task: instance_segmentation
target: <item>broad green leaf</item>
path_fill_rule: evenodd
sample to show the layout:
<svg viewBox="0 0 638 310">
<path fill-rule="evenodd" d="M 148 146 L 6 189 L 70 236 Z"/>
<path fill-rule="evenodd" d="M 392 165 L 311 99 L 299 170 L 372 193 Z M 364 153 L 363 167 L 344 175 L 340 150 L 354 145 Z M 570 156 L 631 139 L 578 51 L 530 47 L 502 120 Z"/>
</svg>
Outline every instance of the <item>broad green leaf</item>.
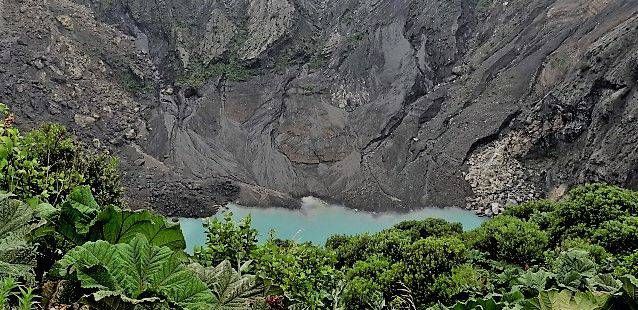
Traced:
<svg viewBox="0 0 638 310">
<path fill-rule="evenodd" d="M 57 231 L 71 241 L 77 244 L 81 244 L 87 239 L 87 235 L 91 226 L 95 223 L 96 218 L 99 212 L 99 207 L 92 195 L 90 189 L 86 186 L 82 186 L 74 189 L 69 195 L 67 199 L 62 205 L 57 225 Z"/>
<path fill-rule="evenodd" d="M 514 290 L 510 292 L 503 295 L 502 298 L 503 301 L 509 303 L 514 303 L 525 299 L 525 297 L 523 293 L 519 290 Z"/>
<path fill-rule="evenodd" d="M 503 306 L 498 304 L 492 297 L 480 298 L 471 299 L 461 303 L 461 302 L 456 303 L 451 309 L 456 310 L 469 310 L 473 309 L 490 310 L 498 310 L 503 308 Z"/>
<path fill-rule="evenodd" d="M 613 293 L 617 292 L 622 286 L 622 282 L 616 279 L 610 274 L 598 274 L 591 278 L 587 279 L 588 288 L 593 291 L 601 291 Z"/>
<path fill-rule="evenodd" d="M 56 264 L 55 271 L 59 276 L 76 278 L 84 288 L 94 290 L 93 296 L 96 301 L 116 296 L 122 301 L 130 304 L 151 302 L 164 300 L 187 309 L 208 309 L 215 299 L 208 287 L 191 271 L 185 268 L 181 263 L 179 254 L 166 247 L 158 247 L 153 245 L 142 235 L 138 234 L 127 243 L 112 244 L 106 241 L 89 242 L 70 251 Z"/>
<path fill-rule="evenodd" d="M 611 294 L 604 292 L 576 292 L 574 297 L 574 301 L 578 309 L 606 309 L 609 302 L 612 296 Z"/>
<path fill-rule="evenodd" d="M 517 278 L 516 281 L 517 285 L 514 286 L 514 288 L 530 288 L 540 292 L 541 291 L 545 290 L 548 280 L 555 276 L 553 273 L 544 270 L 540 270 L 535 272 L 528 271 Z"/>
<path fill-rule="evenodd" d="M 43 219 L 49 219 L 59 212 L 59 210 L 48 203 L 41 203 L 34 205 L 32 208 L 36 214 L 38 216 Z"/>
<path fill-rule="evenodd" d="M 532 299 L 530 303 L 530 307 L 526 307 L 526 309 L 549 310 L 581 310 L 576 307 L 575 303 L 571 303 L 572 295 L 570 291 L 565 290 L 563 291 L 541 291 L 536 299 Z"/>
<path fill-rule="evenodd" d="M 141 234 L 145 236 L 153 246 L 166 246 L 173 250 L 180 251 L 185 249 L 185 241 L 179 224 L 169 222 L 162 216 L 154 214 L 146 210 L 140 211 L 123 211 L 114 206 L 109 206 L 99 214 L 96 223 L 91 231 L 94 239 L 98 239 L 105 240 L 111 243 L 126 243 L 133 239 L 137 234 Z"/>
<path fill-rule="evenodd" d="M 100 208 L 98 204 L 92 194 L 91 189 L 87 186 L 80 186 L 73 189 L 72 192 L 68 195 L 67 202 L 75 204 L 78 209 L 87 210 L 92 210 Z"/>
<path fill-rule="evenodd" d="M 620 280 L 622 283 L 622 289 L 624 296 L 626 296 L 628 304 L 632 306 L 632 310 L 638 308 L 638 279 L 631 275 L 626 275 L 620 278 Z"/>
<path fill-rule="evenodd" d="M 32 247 L 27 243 L 27 235 L 36 227 L 30 223 L 33 213 L 30 207 L 18 200 L 10 199 L 11 195 L 4 193 L 0 193 L 0 278 L 10 277 L 23 278 L 31 284 L 34 280 L 32 269 L 34 263 Z"/>
<path fill-rule="evenodd" d="M 215 267 L 204 267 L 195 263 L 188 266 L 188 268 L 194 271 L 200 279 L 206 283 L 216 297 L 215 309 L 228 310 L 238 310 L 247 309 L 249 303 L 255 300 L 261 291 L 257 284 L 255 275 L 243 275 L 233 269 L 229 261 L 224 261 Z"/>
<path fill-rule="evenodd" d="M 603 292 L 579 292 L 573 293 L 568 290 L 561 291 L 546 291 L 540 292 L 537 298 L 531 300 L 524 309 L 545 310 L 578 310 L 587 309 L 592 310 L 607 309 L 611 298 L 611 294 Z"/>
</svg>

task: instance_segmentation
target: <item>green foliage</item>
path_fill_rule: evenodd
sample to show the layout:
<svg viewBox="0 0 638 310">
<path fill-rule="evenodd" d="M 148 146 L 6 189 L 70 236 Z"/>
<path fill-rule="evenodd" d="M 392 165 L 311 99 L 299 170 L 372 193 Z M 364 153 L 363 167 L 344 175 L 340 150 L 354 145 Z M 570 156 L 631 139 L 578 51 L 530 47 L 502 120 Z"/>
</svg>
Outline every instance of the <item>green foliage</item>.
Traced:
<svg viewBox="0 0 638 310">
<path fill-rule="evenodd" d="M 96 218 L 100 211 L 98 204 L 93 197 L 89 188 L 87 186 L 74 188 L 60 208 L 59 217 L 56 221 L 57 225 L 56 230 L 74 244 L 81 244 L 90 239 L 89 232 L 91 226 L 95 224 Z"/>
<path fill-rule="evenodd" d="M 617 220 L 612 220 L 605 222 L 593 231 L 593 238 L 599 244 L 611 252 L 616 254 L 621 253 L 630 253 L 638 249 L 638 217 L 631 216 L 629 217 L 624 217 Z"/>
<path fill-rule="evenodd" d="M 590 243 L 590 242 L 584 239 L 578 238 L 573 239 L 568 239 L 564 240 L 559 248 L 560 250 L 565 251 L 570 249 L 574 249 L 581 250 L 587 252 L 590 256 L 597 264 L 601 264 L 613 256 L 603 247 L 599 245 Z"/>
<path fill-rule="evenodd" d="M 550 212 L 555 210 L 557 206 L 555 202 L 548 200 L 537 200 L 515 205 L 508 205 L 503 215 L 507 215 L 519 218 L 519 219 L 528 220 L 542 213 Z"/>
<path fill-rule="evenodd" d="M 254 270 L 256 275 L 267 284 L 280 288 L 285 296 L 291 303 L 304 308 L 321 309 L 330 303 L 332 291 L 338 281 L 339 275 L 334 266 L 336 260 L 333 252 L 308 243 L 298 244 L 291 242 L 280 244 L 274 241 L 270 241 L 254 250 L 251 255 L 255 263 Z"/>
<path fill-rule="evenodd" d="M 242 222 L 236 225 L 232 219 L 232 212 L 227 212 L 224 216 L 223 221 L 216 218 L 211 219 L 207 224 L 208 229 L 206 247 L 199 247 L 195 249 L 195 255 L 200 262 L 206 266 L 215 266 L 226 260 L 238 263 L 248 260 L 251 252 L 255 250 L 257 246 L 257 231 L 251 227 L 251 217 L 247 216 Z"/>
<path fill-rule="evenodd" d="M 18 301 L 18 305 L 17 309 L 22 310 L 29 310 L 33 309 L 37 306 L 38 302 L 36 300 L 39 296 L 34 293 L 34 289 L 30 287 L 26 288 L 27 289 L 20 287 L 19 289 L 20 293 L 17 297 Z"/>
<path fill-rule="evenodd" d="M 548 244 L 548 239 L 547 234 L 538 227 L 535 223 L 527 222 L 521 220 L 510 216 L 499 216 L 494 219 L 483 224 L 482 226 L 468 234 L 470 243 L 476 248 L 489 254 L 490 258 L 508 261 L 521 265 L 528 264 L 540 261 Z"/>
<path fill-rule="evenodd" d="M 366 234 L 349 237 L 341 236 L 334 236 L 329 238 L 326 243 L 326 247 L 335 251 L 337 255 L 337 267 L 347 266 L 351 266 L 358 261 L 364 260 L 371 255 L 376 255 L 388 257 L 394 261 L 398 261 L 402 258 L 406 248 L 411 244 L 415 233 L 412 231 L 402 231 L 395 228 L 372 235 Z"/>
<path fill-rule="evenodd" d="M 376 256 L 372 256 L 364 261 L 357 261 L 351 269 L 347 270 L 345 277 L 347 283 L 341 296 L 341 301 L 347 309 L 366 309 L 379 308 L 383 304 L 385 300 L 391 300 L 397 293 L 398 285 L 402 280 L 404 267 L 402 262 L 394 263 L 383 257 Z"/>
<path fill-rule="evenodd" d="M 465 263 L 468 258 L 467 248 L 461 240 L 456 237 L 428 237 L 428 238 L 417 241 L 406 250 L 404 263 L 406 270 L 404 277 L 405 283 L 414 293 L 416 303 L 426 305 L 436 301 L 440 293 L 433 284 L 434 284 L 439 276 L 450 273 L 453 268 Z"/>
<path fill-rule="evenodd" d="M 443 274 L 438 277 L 434 284 L 434 291 L 437 292 L 437 297 L 438 301 L 447 303 L 459 298 L 459 297 L 480 296 L 484 294 L 486 290 L 487 280 L 488 275 L 486 271 L 478 269 L 470 264 L 462 264 L 464 265 L 454 266 L 449 274 Z"/>
<path fill-rule="evenodd" d="M 623 298 L 620 302 L 627 306 L 626 308 L 631 309 L 638 309 L 638 280 L 635 276 L 631 275 L 627 275 L 620 278 L 622 285 L 620 290 L 622 293 Z"/>
<path fill-rule="evenodd" d="M 415 220 L 402 222 L 393 227 L 398 230 L 409 232 L 413 239 L 425 238 L 433 236 L 438 237 L 460 235 L 463 231 L 462 225 L 459 223 L 450 223 L 442 219 L 429 218 L 424 220 L 418 221 Z"/>
<path fill-rule="evenodd" d="M 188 266 L 208 287 L 212 292 L 215 297 L 214 305 L 215 309 L 226 310 L 244 310 L 256 303 L 262 291 L 257 282 L 257 278 L 253 275 L 247 275 L 241 274 L 241 270 L 245 270 L 249 267 L 249 263 L 241 266 L 238 271 L 233 270 L 230 261 L 224 261 L 215 267 L 205 267 L 199 264 L 195 263 Z"/>
<path fill-rule="evenodd" d="M 84 146 L 72 139 L 64 127 L 59 125 L 49 124 L 22 136 L 16 128 L 4 126 L 0 127 L 0 189 L 11 192 L 21 199 L 37 198 L 55 205 L 60 199 L 65 197 L 74 187 L 81 185 L 89 185 L 101 203 L 112 203 L 117 202 L 121 195 L 120 179 L 117 169 L 117 160 L 103 153 L 96 153 L 86 150 Z"/>
<path fill-rule="evenodd" d="M 344 309 L 354 310 L 382 309 L 385 304 L 385 300 L 383 295 L 382 288 L 372 279 L 358 277 L 350 280 L 347 286 L 344 290 L 341 296 Z"/>
<path fill-rule="evenodd" d="M 629 274 L 638 277 L 638 251 L 631 254 L 619 257 L 619 262 L 616 268 L 616 274 Z"/>
<path fill-rule="evenodd" d="M 88 187 L 76 187 L 61 206 L 59 211 L 50 211 L 47 219 L 55 229 L 51 232 L 59 234 L 66 240 L 75 245 L 80 245 L 88 241 L 104 240 L 114 244 L 119 243 L 126 243 L 139 234 L 143 235 L 154 246 L 165 246 L 178 251 L 185 249 L 185 242 L 179 224 L 167 221 L 165 217 L 155 214 L 147 210 L 136 211 L 122 210 L 113 204 L 103 208 L 99 206 Z"/>
<path fill-rule="evenodd" d="M 580 250 L 570 250 L 560 254 L 560 255 L 553 263 L 553 268 L 557 282 L 561 285 L 576 290 L 581 290 L 588 286 L 588 278 L 593 278 L 597 273 L 597 265 L 591 258 L 588 252 Z"/>
<path fill-rule="evenodd" d="M 206 285 L 191 271 L 184 267 L 180 260 L 180 255 L 167 247 L 152 246 L 144 236 L 138 235 L 127 243 L 112 244 L 105 241 L 89 242 L 70 251 L 61 260 L 56 263 L 55 271 L 59 276 L 77 280 L 81 283 L 82 287 L 92 292 L 93 301 L 104 307 L 113 307 L 117 305 L 156 304 L 166 303 L 189 309 L 208 309 L 213 302 L 215 298 Z"/>
<path fill-rule="evenodd" d="M 607 309 L 607 306 L 611 297 L 610 293 L 592 292 L 579 292 L 573 293 L 564 289 L 563 291 L 544 291 L 540 293 L 538 297 L 528 302 L 528 303 L 525 309 L 552 310 L 574 310 L 589 309 L 593 310 L 602 309 Z"/>
<path fill-rule="evenodd" d="M 22 278 L 32 284 L 35 280 L 32 268 L 34 264 L 33 246 L 28 243 L 28 235 L 35 226 L 31 224 L 32 218 L 32 212 L 29 206 L 19 200 L 11 199 L 9 194 L 0 194 L 0 278 Z"/>
<path fill-rule="evenodd" d="M 153 90 L 153 84 L 145 79 L 140 78 L 132 72 L 128 71 L 122 75 L 121 79 L 121 83 L 124 89 L 132 93 L 145 93 Z"/>
<path fill-rule="evenodd" d="M 0 310 L 9 309 L 30 310 L 35 309 L 39 303 L 35 300 L 40 297 L 34 293 L 34 289 L 30 287 L 25 287 L 21 285 L 14 279 L 10 277 L 0 278 Z"/>
<path fill-rule="evenodd" d="M 14 290 L 18 287 L 18 283 L 13 278 L 9 277 L 4 277 L 0 279 L 0 309 L 4 310 L 5 309 L 9 308 L 9 300 L 12 295 Z"/>
<path fill-rule="evenodd" d="M 552 225 L 549 229 L 553 241 L 557 243 L 566 238 L 575 237 L 580 237 L 591 238 L 595 229 L 602 225 L 608 221 L 618 220 L 627 216 L 635 215 L 638 210 L 638 193 L 629 190 L 625 190 L 618 187 L 599 184 L 592 184 L 574 188 L 568 193 L 568 197 L 559 203 L 558 208 L 553 212 L 552 216 L 553 220 Z"/>
<path fill-rule="evenodd" d="M 241 63 L 241 61 L 235 58 L 230 58 L 230 59 L 208 64 L 198 61 L 191 63 L 183 75 L 179 76 L 176 81 L 177 85 L 185 86 L 200 87 L 207 81 L 213 78 L 221 76 L 231 81 L 246 81 L 252 74 L 251 70 Z"/>
<path fill-rule="evenodd" d="M 120 243 L 127 243 L 138 235 L 144 235 L 151 245 L 162 247 L 167 247 L 178 252 L 184 250 L 186 246 L 184 238 L 179 224 L 170 222 L 164 217 L 153 213 L 147 210 L 133 211 L 122 210 L 115 206 L 111 205 L 104 209 L 97 217 L 95 223 L 91 228 L 91 240 L 104 240 L 113 244 Z"/>
</svg>

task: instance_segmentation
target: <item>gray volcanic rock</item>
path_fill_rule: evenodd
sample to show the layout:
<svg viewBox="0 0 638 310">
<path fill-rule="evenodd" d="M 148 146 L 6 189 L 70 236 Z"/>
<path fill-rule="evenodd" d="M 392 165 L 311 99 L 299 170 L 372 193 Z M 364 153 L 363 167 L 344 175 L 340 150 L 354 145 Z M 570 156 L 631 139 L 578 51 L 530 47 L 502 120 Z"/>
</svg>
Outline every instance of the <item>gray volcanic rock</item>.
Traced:
<svg viewBox="0 0 638 310">
<path fill-rule="evenodd" d="M 366 210 L 412 208 L 424 206 L 461 206 L 501 213 L 503 206 L 545 196 L 558 196 L 571 184 L 600 180 L 638 188 L 638 101 L 635 82 L 638 77 L 638 2 L 630 0 L 541 0 L 519 1 L 425 0 L 299 0 L 152 0 L 1 0 L 0 73 L 3 82 L 0 100 L 9 103 L 28 127 L 44 120 L 60 121 L 74 127 L 82 138 L 109 141 L 107 146 L 122 157 L 131 200 L 135 205 L 158 208 L 169 214 L 205 215 L 215 211 L 215 204 L 231 200 L 250 205 L 295 205 L 301 196 L 312 195 Z"/>
</svg>

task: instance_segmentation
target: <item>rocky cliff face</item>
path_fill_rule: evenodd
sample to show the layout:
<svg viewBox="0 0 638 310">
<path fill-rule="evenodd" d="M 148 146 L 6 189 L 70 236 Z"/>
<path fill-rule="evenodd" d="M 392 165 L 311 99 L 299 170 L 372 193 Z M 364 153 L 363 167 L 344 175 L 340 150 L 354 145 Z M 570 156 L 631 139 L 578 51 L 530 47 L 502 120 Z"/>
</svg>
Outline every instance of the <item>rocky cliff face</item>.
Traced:
<svg viewBox="0 0 638 310">
<path fill-rule="evenodd" d="M 362 209 L 392 209 L 425 206 L 467 206 L 487 213 L 500 212 L 502 205 L 547 195 L 558 196 L 573 183 L 602 180 L 638 188 L 638 2 L 631 0 L 225 0 L 0 0 L 0 99 L 13 107 L 26 127 L 45 120 L 67 123 L 83 138 L 121 155 L 132 204 L 150 204 L 172 214 L 202 215 L 210 212 L 210 205 L 233 199 L 246 204 L 294 204 L 299 196 L 314 195 Z"/>
</svg>

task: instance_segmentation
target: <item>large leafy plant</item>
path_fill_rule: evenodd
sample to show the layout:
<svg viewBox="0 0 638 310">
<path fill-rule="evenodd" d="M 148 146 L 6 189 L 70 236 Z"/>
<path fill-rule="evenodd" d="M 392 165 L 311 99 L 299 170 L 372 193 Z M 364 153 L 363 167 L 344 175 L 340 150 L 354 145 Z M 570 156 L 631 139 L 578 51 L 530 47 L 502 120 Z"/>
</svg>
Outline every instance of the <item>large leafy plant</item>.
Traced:
<svg viewBox="0 0 638 310">
<path fill-rule="evenodd" d="M 182 264 L 180 253 L 172 251 L 171 248 L 154 246 L 142 235 L 138 234 L 126 243 L 111 244 L 105 241 L 89 242 L 70 251 L 61 260 L 56 263 L 55 272 L 58 276 L 79 281 L 82 287 L 92 292 L 89 299 L 102 307 L 112 307 L 120 306 L 129 307 L 146 304 L 162 304 L 185 309 L 210 309 L 210 305 L 214 303 L 215 297 L 205 283 Z"/>
<path fill-rule="evenodd" d="M 199 264 L 195 263 L 188 266 L 211 290 L 215 297 L 213 308 L 223 310 L 242 310 L 246 309 L 258 300 L 263 290 L 258 284 L 256 276 L 247 274 L 242 274 L 242 271 L 248 269 L 250 261 L 243 264 L 239 267 L 237 272 L 228 261 L 224 261 L 214 267 L 205 267 Z"/>
<path fill-rule="evenodd" d="M 68 198 L 62 205 L 57 215 L 51 215 L 50 219 L 54 224 L 56 231 L 66 239 L 77 245 L 83 244 L 84 242 L 102 240 L 112 243 L 126 243 L 139 234 L 144 235 L 150 244 L 157 246 L 166 246 L 173 250 L 183 250 L 185 246 L 185 241 L 178 223 L 168 222 L 165 217 L 153 213 L 147 210 L 135 211 L 123 210 L 113 205 L 101 208 L 93 197 L 89 188 L 85 186 L 76 188 L 72 191 Z"/>
<path fill-rule="evenodd" d="M 23 278 L 30 283 L 34 282 L 33 266 L 34 262 L 33 248 L 28 242 L 27 238 L 29 234 L 36 225 L 31 224 L 33 212 L 29 206 L 19 200 L 11 199 L 11 194 L 0 194 L 0 278 Z"/>
</svg>

